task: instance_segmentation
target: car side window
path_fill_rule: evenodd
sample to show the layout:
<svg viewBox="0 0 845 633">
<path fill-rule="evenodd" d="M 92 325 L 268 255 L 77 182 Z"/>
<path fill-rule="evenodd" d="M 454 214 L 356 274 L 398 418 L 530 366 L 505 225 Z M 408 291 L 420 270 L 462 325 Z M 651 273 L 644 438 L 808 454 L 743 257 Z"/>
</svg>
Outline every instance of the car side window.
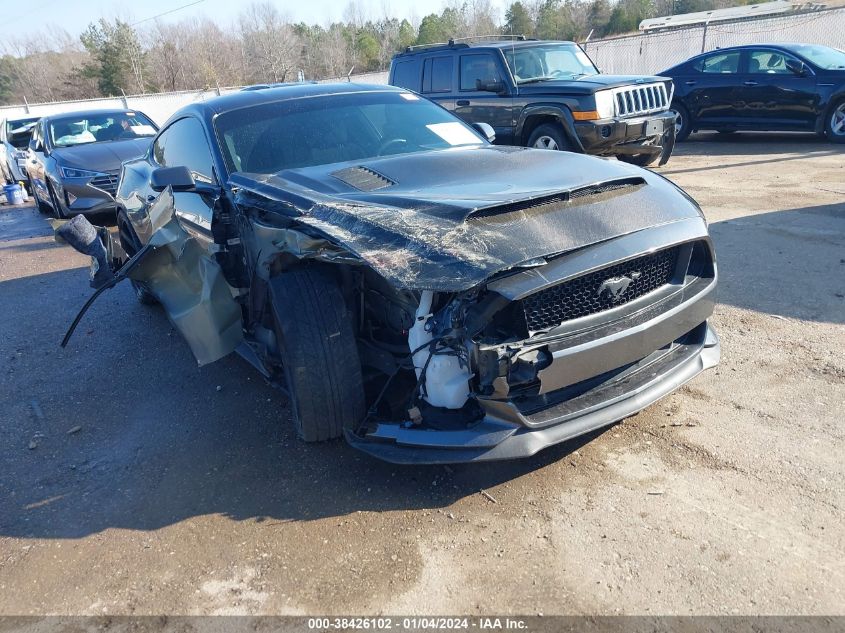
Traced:
<svg viewBox="0 0 845 633">
<path fill-rule="evenodd" d="M 779 51 L 771 50 L 757 49 L 750 52 L 748 64 L 748 72 L 751 74 L 792 74 L 786 63 L 788 59 L 794 60 L 795 59 Z"/>
<path fill-rule="evenodd" d="M 723 53 L 719 53 L 705 57 L 694 64 L 693 66 L 698 72 L 717 74 L 738 73 L 741 52 L 737 51 Z"/>
<path fill-rule="evenodd" d="M 42 130 L 43 122 L 38 122 L 33 130 L 31 142 L 33 142 L 36 147 L 40 141 L 43 145 L 43 140 Z"/>
<path fill-rule="evenodd" d="M 460 59 L 460 91 L 475 91 L 480 89 L 480 86 L 503 81 L 495 57 L 489 53 L 478 54 L 462 55 Z"/>
<path fill-rule="evenodd" d="M 420 91 L 420 74 L 419 65 L 417 60 L 407 60 L 403 61 L 398 61 L 394 63 L 393 74 L 393 85 L 415 91 Z"/>
<path fill-rule="evenodd" d="M 423 78 L 423 93 L 437 93 L 452 92 L 453 59 L 450 55 L 442 57 L 435 57 L 426 59 L 424 63 Z"/>
<path fill-rule="evenodd" d="M 170 128 L 167 128 L 158 135 L 152 147 L 153 158 L 157 164 L 164 166 L 164 147 L 168 133 Z"/>
<path fill-rule="evenodd" d="M 198 182 L 214 183 L 214 175 L 212 154 L 207 142 L 203 128 L 200 122 L 192 117 L 187 117 L 178 120 L 169 126 L 157 139 L 153 146 L 153 153 L 155 161 L 165 167 L 186 166 L 190 170 Z"/>
</svg>

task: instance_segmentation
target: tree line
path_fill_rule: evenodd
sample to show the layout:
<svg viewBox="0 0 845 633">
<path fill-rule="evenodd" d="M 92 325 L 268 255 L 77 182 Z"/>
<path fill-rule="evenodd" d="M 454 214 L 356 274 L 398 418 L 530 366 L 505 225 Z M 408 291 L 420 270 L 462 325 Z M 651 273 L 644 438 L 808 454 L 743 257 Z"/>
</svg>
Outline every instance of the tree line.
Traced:
<svg viewBox="0 0 845 633">
<path fill-rule="evenodd" d="M 414 22 L 385 15 L 377 19 L 368 16 L 359 0 L 349 2 L 340 21 L 324 26 L 291 22 L 268 0 L 247 5 L 231 26 L 224 27 L 207 17 L 192 18 L 173 23 L 155 21 L 133 24 L 121 19 L 104 19 L 91 23 L 77 39 L 56 26 L 29 38 L 6 39 L 0 62 L 0 104 L 57 101 L 158 92 L 326 78 L 387 69 L 392 55 L 408 46 L 441 42 L 454 38 L 496 34 L 510 34 L 547 39 L 581 40 L 635 31 L 641 19 L 732 6 L 749 0 L 527 0 L 509 3 L 502 16 L 490 0 L 447 0 L 442 11 Z"/>
</svg>

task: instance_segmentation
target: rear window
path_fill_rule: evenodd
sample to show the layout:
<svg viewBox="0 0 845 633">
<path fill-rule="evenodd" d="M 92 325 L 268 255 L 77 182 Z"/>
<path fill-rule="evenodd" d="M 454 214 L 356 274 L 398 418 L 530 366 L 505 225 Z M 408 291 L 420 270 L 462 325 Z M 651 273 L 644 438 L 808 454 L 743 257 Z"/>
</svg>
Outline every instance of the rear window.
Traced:
<svg viewBox="0 0 845 633">
<path fill-rule="evenodd" d="M 394 62 L 392 84 L 395 86 L 404 88 L 418 92 L 420 91 L 420 83 L 419 60 L 406 60 L 402 61 Z"/>
</svg>

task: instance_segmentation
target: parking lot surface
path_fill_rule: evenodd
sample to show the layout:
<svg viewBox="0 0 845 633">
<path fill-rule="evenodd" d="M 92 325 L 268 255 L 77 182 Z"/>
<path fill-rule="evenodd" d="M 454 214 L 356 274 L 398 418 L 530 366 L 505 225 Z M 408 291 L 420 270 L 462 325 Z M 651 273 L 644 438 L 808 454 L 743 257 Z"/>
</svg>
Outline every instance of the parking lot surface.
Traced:
<svg viewBox="0 0 845 633">
<path fill-rule="evenodd" d="M 845 614 L 845 180 L 845 149 L 807 136 L 701 134 L 691 137 L 659 172 L 682 186 L 703 205 L 719 257 L 720 289 L 714 323 L 722 339 L 722 364 L 640 414 L 594 435 L 550 449 L 526 461 L 447 467 L 398 467 L 372 460 L 339 442 L 308 446 L 295 439 L 285 399 L 237 356 L 198 369 L 189 350 L 159 308 L 137 304 L 128 284 L 120 284 L 94 304 L 65 350 L 58 342 L 88 294 L 86 258 L 53 241 L 49 225 L 33 207 L 0 209 L 0 614 L 279 614 L 350 613 L 653 614 Z"/>
</svg>

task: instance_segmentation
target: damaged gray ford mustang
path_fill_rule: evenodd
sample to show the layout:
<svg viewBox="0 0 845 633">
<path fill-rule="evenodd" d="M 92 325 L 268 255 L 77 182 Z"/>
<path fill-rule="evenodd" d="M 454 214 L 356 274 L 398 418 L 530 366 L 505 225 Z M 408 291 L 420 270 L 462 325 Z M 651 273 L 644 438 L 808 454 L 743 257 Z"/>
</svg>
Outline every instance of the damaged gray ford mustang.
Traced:
<svg viewBox="0 0 845 633">
<path fill-rule="evenodd" d="M 409 91 L 383 86 L 308 84 L 241 92 L 184 107 L 158 133 L 145 157 L 124 164 L 117 195 L 119 245 L 80 216 L 57 232 L 95 259 L 95 296 L 128 277 L 142 302 L 159 301 L 202 365 L 237 351 L 269 379 L 287 390 L 298 435 L 308 442 L 344 436 L 350 444 L 377 457 L 397 463 L 441 463 L 518 458 L 632 415 L 718 362 L 720 343 L 707 321 L 712 312 L 717 275 L 713 248 L 701 210 L 689 196 L 664 178 L 636 167 L 587 156 L 489 144 L 487 126 L 468 126 L 442 108 Z"/>
</svg>

